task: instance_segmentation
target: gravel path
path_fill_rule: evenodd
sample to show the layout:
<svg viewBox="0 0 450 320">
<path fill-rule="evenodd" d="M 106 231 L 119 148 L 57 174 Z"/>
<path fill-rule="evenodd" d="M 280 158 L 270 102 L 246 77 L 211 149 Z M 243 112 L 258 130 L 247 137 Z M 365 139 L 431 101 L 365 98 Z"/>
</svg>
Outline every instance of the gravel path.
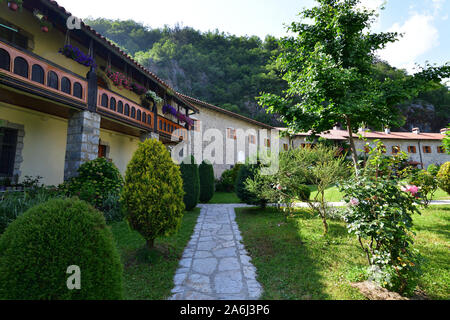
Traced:
<svg viewBox="0 0 450 320">
<path fill-rule="evenodd" d="M 190 241 L 185 249 L 174 279 L 175 286 L 169 299 L 174 300 L 239 300 L 258 299 L 262 292 L 262 288 L 256 280 L 256 270 L 250 261 L 248 254 L 241 242 L 242 238 L 236 222 L 234 208 L 247 206 L 239 204 L 202 204 L 201 211 L 195 229 Z"/>
</svg>

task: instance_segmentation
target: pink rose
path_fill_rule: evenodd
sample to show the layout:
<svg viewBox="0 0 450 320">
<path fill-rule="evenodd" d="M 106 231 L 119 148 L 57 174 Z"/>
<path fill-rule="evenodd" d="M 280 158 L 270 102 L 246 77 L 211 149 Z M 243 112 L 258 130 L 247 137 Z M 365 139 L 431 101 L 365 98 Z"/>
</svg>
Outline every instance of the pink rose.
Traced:
<svg viewBox="0 0 450 320">
<path fill-rule="evenodd" d="M 417 186 L 413 185 L 407 185 L 406 187 L 402 187 L 401 190 L 405 192 L 410 192 L 413 196 L 417 194 L 419 189 Z"/>
<path fill-rule="evenodd" d="M 277 190 L 281 190 L 282 188 L 280 184 L 279 183 L 276 187 Z"/>
<path fill-rule="evenodd" d="M 359 200 L 355 198 L 353 198 L 350 200 L 350 204 L 354 206 L 358 205 L 359 204 Z"/>
</svg>

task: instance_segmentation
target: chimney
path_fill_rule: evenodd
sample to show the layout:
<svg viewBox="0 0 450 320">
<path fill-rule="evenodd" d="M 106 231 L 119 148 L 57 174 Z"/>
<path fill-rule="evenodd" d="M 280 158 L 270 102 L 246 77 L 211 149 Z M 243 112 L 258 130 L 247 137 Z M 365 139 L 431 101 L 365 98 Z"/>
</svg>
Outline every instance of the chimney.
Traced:
<svg viewBox="0 0 450 320">
<path fill-rule="evenodd" d="M 420 130 L 417 126 L 416 128 L 413 128 L 412 131 L 414 134 L 420 134 Z"/>
<path fill-rule="evenodd" d="M 391 132 L 390 128 L 386 127 L 384 131 L 385 131 L 385 134 L 390 134 Z"/>
<path fill-rule="evenodd" d="M 341 128 L 339 124 L 336 124 L 333 128 L 333 130 L 341 130 Z"/>
<path fill-rule="evenodd" d="M 449 131 L 450 131 L 450 128 L 442 128 L 440 131 L 440 133 L 444 135 Z"/>
</svg>

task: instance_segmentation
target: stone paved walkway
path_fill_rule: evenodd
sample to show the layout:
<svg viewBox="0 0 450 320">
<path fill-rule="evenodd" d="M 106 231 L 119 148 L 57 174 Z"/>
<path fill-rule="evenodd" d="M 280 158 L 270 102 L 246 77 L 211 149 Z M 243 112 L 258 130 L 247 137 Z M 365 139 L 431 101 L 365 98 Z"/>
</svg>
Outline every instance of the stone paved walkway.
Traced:
<svg viewBox="0 0 450 320">
<path fill-rule="evenodd" d="M 185 249 L 174 279 L 175 286 L 169 299 L 174 300 L 235 300 L 258 299 L 262 292 L 262 288 L 256 280 L 256 269 L 251 263 L 248 254 L 241 242 L 242 238 L 236 222 L 234 208 L 247 206 L 238 204 L 205 204 L 200 206 L 201 211 L 193 234 L 190 241 Z"/>
</svg>

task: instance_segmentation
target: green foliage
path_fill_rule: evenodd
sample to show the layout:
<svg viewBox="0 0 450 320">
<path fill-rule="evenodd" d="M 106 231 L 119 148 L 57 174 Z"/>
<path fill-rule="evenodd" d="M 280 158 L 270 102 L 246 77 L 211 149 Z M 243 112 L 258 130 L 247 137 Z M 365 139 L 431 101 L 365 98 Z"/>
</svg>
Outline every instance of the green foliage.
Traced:
<svg viewBox="0 0 450 320">
<path fill-rule="evenodd" d="M 214 183 L 214 170 L 212 164 L 204 160 L 199 166 L 200 189 L 200 202 L 206 203 L 210 201 L 214 195 L 215 188 Z"/>
<path fill-rule="evenodd" d="M 427 167 L 427 171 L 433 176 L 436 177 L 439 171 L 440 167 L 439 165 L 431 164 Z"/>
<path fill-rule="evenodd" d="M 434 194 L 438 188 L 438 180 L 433 174 L 428 171 L 422 170 L 414 170 L 411 175 L 409 179 L 409 184 L 419 187 L 419 197 L 423 200 L 425 205 L 428 205 L 433 198 Z M 430 169 L 431 165 L 427 168 Z M 433 168 L 430 170 L 433 171 Z"/>
<path fill-rule="evenodd" d="M 445 136 L 442 143 L 443 147 L 447 154 L 450 154 L 450 126 L 449 124 L 448 129 L 445 133 Z"/>
<path fill-rule="evenodd" d="M 450 65 L 439 67 L 429 67 L 407 78 L 386 77 L 381 80 L 374 68 L 376 61 L 376 52 L 397 39 L 398 33 L 367 33 L 376 16 L 375 10 L 359 9 L 360 0 L 318 0 L 318 6 L 300 12 L 301 22 L 293 22 L 288 30 L 297 35 L 285 38 L 281 42 L 281 52 L 277 60 L 277 67 L 289 87 L 282 96 L 275 93 L 265 94 L 259 97 L 259 105 L 268 107 L 268 111 L 278 113 L 290 129 L 296 132 L 312 131 L 318 133 L 331 129 L 336 123 L 343 123 L 349 132 L 355 132 L 363 125 L 376 127 L 401 125 L 402 120 L 399 114 L 398 104 L 414 97 L 421 91 L 444 78 L 450 76 Z M 351 135 L 350 140 L 354 164 L 357 169 L 357 154 Z M 313 23 L 305 23 L 306 19 Z"/>
<path fill-rule="evenodd" d="M 216 191 L 229 192 L 233 192 L 235 189 L 236 181 L 239 171 L 240 168 L 242 164 L 240 163 L 236 163 L 233 168 L 226 170 L 222 173 L 221 177 L 216 183 Z"/>
<path fill-rule="evenodd" d="M 122 265 L 110 230 L 106 225 L 103 216 L 91 206 L 85 202 L 74 199 L 53 199 L 30 209 L 14 221 L 0 238 L 0 299 L 46 299 L 59 300 L 74 299 L 78 300 L 91 299 L 122 299 Z M 70 274 L 66 274 L 66 269 L 72 265 L 79 266 L 81 271 L 81 290 L 69 290 L 65 284 Z"/>
<path fill-rule="evenodd" d="M 28 188 L 23 192 L 6 192 L 0 196 L 0 234 L 2 234 L 8 225 L 24 212 L 35 205 L 42 203 L 50 199 L 64 196 L 56 188 L 50 187 L 39 187 L 37 188 Z"/>
<path fill-rule="evenodd" d="M 140 143 L 127 167 L 124 186 L 121 199 L 122 200 L 127 213 L 126 217 L 132 228 L 139 232 L 147 241 L 148 246 L 152 248 L 154 240 L 158 237 L 169 235 L 174 232 L 179 228 L 184 211 L 183 196 L 183 183 L 178 166 L 173 163 L 169 152 L 161 142 L 154 139 L 148 139 L 144 142 Z"/>
<path fill-rule="evenodd" d="M 193 155 L 185 159 L 180 165 L 180 169 L 183 182 L 183 188 L 185 193 L 183 200 L 187 211 L 192 211 L 197 205 L 199 201 L 200 197 L 200 185 L 199 170 L 198 166 L 195 162 Z"/>
<path fill-rule="evenodd" d="M 447 162 L 442 165 L 441 166 L 438 174 L 437 175 L 438 180 L 440 188 L 449 194 L 450 194 L 450 162 Z"/>
<path fill-rule="evenodd" d="M 245 163 L 240 166 L 235 186 L 235 190 L 236 194 L 241 201 L 248 204 L 257 205 L 265 207 L 267 200 L 263 194 L 258 193 L 254 190 L 247 188 L 247 181 L 255 180 L 256 175 L 257 176 L 260 169 L 260 163 L 254 164 Z"/>
<path fill-rule="evenodd" d="M 357 236 L 361 247 L 365 253 L 370 267 L 368 271 L 373 279 L 383 286 L 409 296 L 415 288 L 420 275 L 420 256 L 417 251 L 413 249 L 412 214 L 416 213 L 420 214 L 418 207 L 420 200 L 417 186 L 406 186 L 402 183 L 408 170 L 395 170 L 407 155 L 401 152 L 392 157 L 385 157 L 382 152 L 382 143 L 378 142 L 376 148 L 370 148 L 368 163 L 359 177 L 352 178 L 342 183 L 339 188 L 344 194 L 344 199 L 349 205 L 344 215 L 348 230 Z"/>
<path fill-rule="evenodd" d="M 174 84 L 174 88 L 181 92 L 219 106 L 223 108 L 276 126 L 279 122 L 258 107 L 254 98 L 259 92 L 270 90 L 279 93 L 285 88 L 285 82 L 279 78 L 271 63 L 271 57 L 278 52 L 278 45 L 276 37 L 269 36 L 263 41 L 257 37 L 237 36 L 227 34 L 217 31 L 201 32 L 188 27 L 176 26 L 172 28 L 152 29 L 133 21 L 125 21 L 101 19 L 89 20 L 83 20 L 103 35 L 117 43 L 128 52 L 140 63 L 149 69 L 158 71 L 158 76 Z"/>
<path fill-rule="evenodd" d="M 103 158 L 97 158 L 97 159 L 83 163 L 78 170 L 78 176 L 74 177 L 70 179 L 60 186 L 61 189 L 66 191 L 69 196 L 76 196 L 88 202 L 98 209 L 102 211 L 104 210 L 104 202 L 111 196 L 115 196 L 120 194 L 123 184 L 123 180 L 119 171 L 113 163 Z"/>
</svg>

